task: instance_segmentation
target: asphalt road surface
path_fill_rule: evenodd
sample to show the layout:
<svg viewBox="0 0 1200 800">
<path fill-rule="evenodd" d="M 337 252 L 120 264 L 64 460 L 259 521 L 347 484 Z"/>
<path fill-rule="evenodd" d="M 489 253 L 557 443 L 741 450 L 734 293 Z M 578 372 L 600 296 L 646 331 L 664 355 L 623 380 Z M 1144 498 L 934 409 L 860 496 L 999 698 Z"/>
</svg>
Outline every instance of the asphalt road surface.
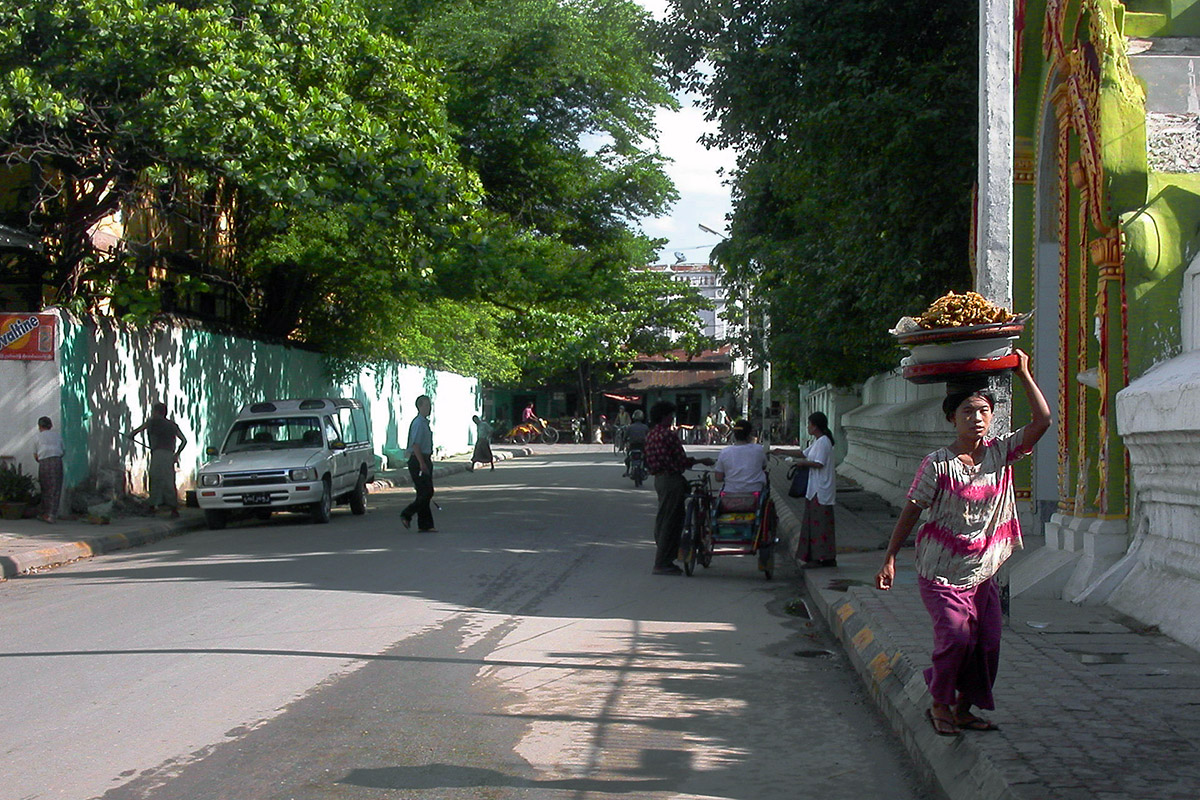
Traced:
<svg viewBox="0 0 1200 800">
<path fill-rule="evenodd" d="M 635 490 L 609 450 L 561 445 L 550 452 L 440 482 L 436 534 L 401 529 L 397 512 L 412 496 L 408 489 L 373 494 L 365 518 L 339 508 L 328 526 L 287 515 L 193 534 L 0 584 L 0 696 L 4 698 L 0 761 L 0 797 L 208 800 L 432 798 L 787 798 L 925 798 L 900 747 L 864 696 L 855 676 L 820 628 L 794 612 L 800 587 L 790 566 L 766 582 L 750 557 L 720 557 L 694 577 L 651 576 L 654 489 Z"/>
</svg>

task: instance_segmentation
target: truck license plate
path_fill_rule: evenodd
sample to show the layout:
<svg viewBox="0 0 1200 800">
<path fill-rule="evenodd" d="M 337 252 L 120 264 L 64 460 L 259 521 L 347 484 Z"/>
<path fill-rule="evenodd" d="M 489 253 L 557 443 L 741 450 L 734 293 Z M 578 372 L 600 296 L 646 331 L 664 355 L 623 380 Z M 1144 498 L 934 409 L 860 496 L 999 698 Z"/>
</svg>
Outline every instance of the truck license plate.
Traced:
<svg viewBox="0 0 1200 800">
<path fill-rule="evenodd" d="M 269 493 L 247 493 L 242 496 L 243 505 L 269 505 L 271 501 L 271 497 Z"/>
</svg>

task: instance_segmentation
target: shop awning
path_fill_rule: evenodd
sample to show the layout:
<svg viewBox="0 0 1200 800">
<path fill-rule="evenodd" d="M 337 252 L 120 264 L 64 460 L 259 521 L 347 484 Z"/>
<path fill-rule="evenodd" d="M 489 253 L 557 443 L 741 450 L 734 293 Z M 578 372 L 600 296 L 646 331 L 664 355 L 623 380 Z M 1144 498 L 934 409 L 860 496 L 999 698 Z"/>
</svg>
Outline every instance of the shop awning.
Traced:
<svg viewBox="0 0 1200 800">
<path fill-rule="evenodd" d="M 639 404 L 643 401 L 641 397 L 630 395 L 624 395 L 606 392 L 601 394 L 607 398 L 620 402 L 632 404 Z"/>
</svg>

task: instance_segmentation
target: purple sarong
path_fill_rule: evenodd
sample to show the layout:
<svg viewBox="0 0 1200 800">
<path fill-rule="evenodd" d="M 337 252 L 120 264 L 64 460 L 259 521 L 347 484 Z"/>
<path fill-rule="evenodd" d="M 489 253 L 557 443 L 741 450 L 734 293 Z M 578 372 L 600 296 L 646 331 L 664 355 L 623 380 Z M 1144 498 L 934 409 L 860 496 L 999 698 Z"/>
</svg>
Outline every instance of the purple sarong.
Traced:
<svg viewBox="0 0 1200 800">
<path fill-rule="evenodd" d="M 61 457 L 47 457 L 38 461 L 38 481 L 41 493 L 40 516 L 51 521 L 56 520 L 61 502 L 63 483 L 63 462 Z"/>
<path fill-rule="evenodd" d="M 992 690 L 998 669 L 1002 622 L 998 588 L 992 578 L 972 588 L 951 587 L 918 577 L 920 594 L 933 622 L 934 644 L 931 667 L 925 670 L 924 675 L 933 701 L 952 706 L 960 702 L 967 702 L 982 709 L 994 709 Z"/>
</svg>

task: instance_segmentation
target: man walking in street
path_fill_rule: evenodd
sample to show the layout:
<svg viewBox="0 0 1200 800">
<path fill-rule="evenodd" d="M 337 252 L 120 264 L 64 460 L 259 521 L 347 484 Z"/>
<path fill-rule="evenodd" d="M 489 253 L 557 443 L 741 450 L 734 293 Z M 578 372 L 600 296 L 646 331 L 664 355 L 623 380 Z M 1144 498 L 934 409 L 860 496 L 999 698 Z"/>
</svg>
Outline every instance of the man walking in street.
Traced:
<svg viewBox="0 0 1200 800">
<path fill-rule="evenodd" d="M 63 482 L 63 465 L 64 445 L 61 435 L 53 429 L 52 419 L 43 415 L 38 421 L 38 430 L 34 448 L 34 457 L 38 464 L 38 481 L 41 494 L 41 505 L 39 519 L 48 523 L 55 523 L 61 502 Z"/>
<path fill-rule="evenodd" d="M 436 532 L 431 507 L 431 503 L 434 492 L 432 470 L 433 439 L 429 419 L 431 412 L 431 398 L 423 394 L 416 401 L 418 415 L 410 424 L 407 447 L 409 456 L 407 464 L 416 494 L 415 499 L 401 512 L 401 521 L 405 528 L 410 528 L 413 515 L 417 516 L 419 532 Z"/>
<path fill-rule="evenodd" d="M 179 456 L 188 441 L 177 424 L 168 417 L 168 408 L 164 402 L 153 403 L 151 417 L 129 434 L 131 438 L 146 430 L 149 443 L 150 455 L 149 472 L 150 494 L 149 502 L 156 510 L 162 507 L 169 508 L 172 519 L 179 516 L 179 503 L 175 477 L 175 470 Z"/>
<path fill-rule="evenodd" d="M 655 487 L 659 503 L 655 524 L 656 557 L 652 572 L 656 575 L 679 575 L 683 571 L 674 561 L 678 553 L 684 521 L 684 508 L 688 485 L 683 473 L 698 463 L 712 465 L 715 461 L 710 458 L 695 459 L 687 456 L 679 439 L 673 428 L 676 406 L 667 400 L 652 406 L 650 413 L 650 430 L 646 436 L 644 456 L 648 471 L 655 476 Z"/>
</svg>

